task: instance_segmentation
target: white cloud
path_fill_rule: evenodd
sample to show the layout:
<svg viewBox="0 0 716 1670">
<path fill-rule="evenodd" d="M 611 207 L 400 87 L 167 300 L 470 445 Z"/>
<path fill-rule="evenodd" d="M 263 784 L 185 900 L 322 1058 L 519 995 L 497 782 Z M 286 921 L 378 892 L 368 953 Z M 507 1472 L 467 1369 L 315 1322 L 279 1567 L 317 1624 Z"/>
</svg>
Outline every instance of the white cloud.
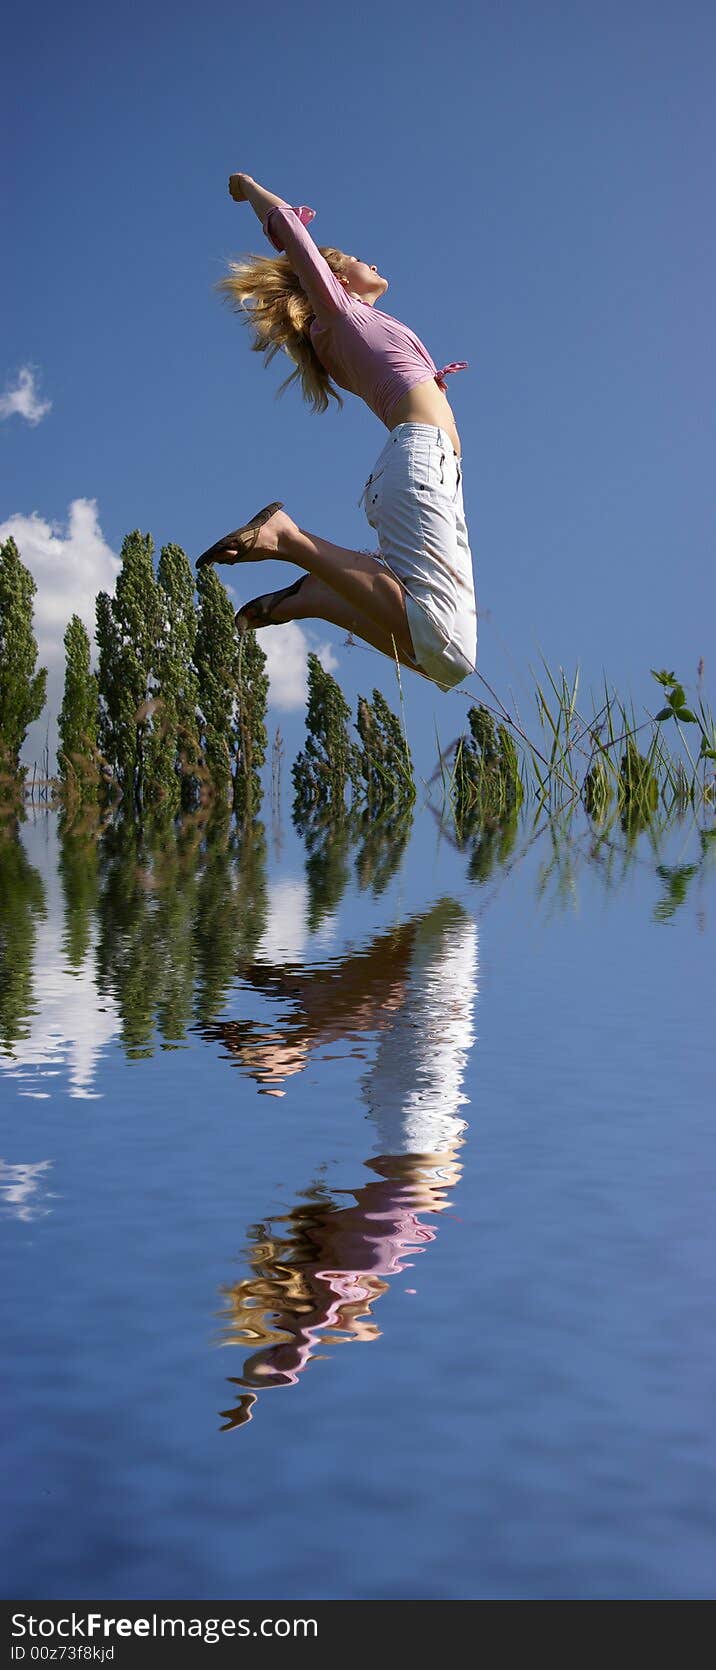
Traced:
<svg viewBox="0 0 716 1670">
<path fill-rule="evenodd" d="M 317 654 L 326 671 L 333 672 L 339 664 L 332 649 L 328 643 L 315 644 L 297 621 L 263 630 L 259 635 L 259 642 L 267 657 L 266 671 L 270 681 L 269 702 L 271 707 L 282 711 L 303 710 L 307 697 L 307 659 L 309 651 Z"/>
<path fill-rule="evenodd" d="M 36 514 L 13 514 L 0 525 L 0 544 L 12 535 L 25 565 L 38 585 L 34 605 L 34 629 L 38 642 L 39 664 L 48 667 L 48 702 L 42 717 L 30 728 L 22 753 L 25 761 L 40 760 L 50 719 L 50 769 L 55 770 L 56 718 L 61 704 L 64 680 L 64 632 L 73 612 L 81 617 L 94 643 L 95 600 L 98 590 L 113 591 L 121 563 L 104 539 L 99 524 L 96 501 L 78 497 L 69 507 L 67 529 Z"/>
<path fill-rule="evenodd" d="M 29 366 L 25 366 L 20 369 L 15 386 L 7 386 L 4 394 L 0 395 L 0 419 L 6 419 L 16 414 L 22 416 L 32 425 L 37 425 L 51 408 L 52 402 L 48 400 L 42 401 L 36 391 L 34 370 Z"/>
</svg>

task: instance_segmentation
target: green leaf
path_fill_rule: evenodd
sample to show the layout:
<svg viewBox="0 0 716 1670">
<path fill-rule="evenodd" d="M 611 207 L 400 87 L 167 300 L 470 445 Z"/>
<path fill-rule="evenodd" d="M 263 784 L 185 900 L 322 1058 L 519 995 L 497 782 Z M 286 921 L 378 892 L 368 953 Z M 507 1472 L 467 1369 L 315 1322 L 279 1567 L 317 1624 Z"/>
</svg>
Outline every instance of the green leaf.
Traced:
<svg viewBox="0 0 716 1670">
<path fill-rule="evenodd" d="M 685 723 L 696 723 L 696 716 L 686 707 L 684 706 L 675 711 L 675 717 Z"/>
<path fill-rule="evenodd" d="M 684 689 L 680 684 L 676 684 L 673 690 L 669 691 L 668 700 L 672 708 L 676 709 L 684 707 L 686 702 L 686 698 Z"/>
<path fill-rule="evenodd" d="M 676 674 L 672 672 L 668 672 L 663 669 L 658 671 L 651 669 L 652 676 L 661 684 L 666 687 L 673 685 L 677 682 Z"/>
<path fill-rule="evenodd" d="M 656 716 L 656 720 L 660 722 L 665 720 L 673 716 L 673 711 L 671 707 L 667 706 L 659 711 Z"/>
</svg>

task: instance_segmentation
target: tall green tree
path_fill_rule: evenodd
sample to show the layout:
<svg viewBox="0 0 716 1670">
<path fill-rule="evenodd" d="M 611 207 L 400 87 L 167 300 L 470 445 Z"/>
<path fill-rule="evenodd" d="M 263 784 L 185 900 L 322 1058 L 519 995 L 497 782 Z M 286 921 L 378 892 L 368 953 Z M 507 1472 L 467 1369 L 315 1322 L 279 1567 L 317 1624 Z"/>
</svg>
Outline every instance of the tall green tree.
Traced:
<svg viewBox="0 0 716 1670">
<path fill-rule="evenodd" d="M 265 672 L 266 656 L 259 644 L 253 629 L 244 633 L 239 645 L 238 664 L 239 685 L 238 692 L 238 747 L 234 781 L 233 804 L 237 817 L 244 823 L 253 819 L 258 813 L 263 795 L 261 769 L 265 761 L 268 743 L 265 721 L 269 684 L 269 680 Z"/>
<path fill-rule="evenodd" d="M 261 775 L 268 744 L 265 720 L 269 682 L 265 673 L 266 657 L 251 629 L 237 636 L 233 607 L 223 584 L 212 568 L 201 571 L 198 578 L 199 613 L 195 652 L 203 756 L 219 807 L 230 803 L 239 820 L 245 824 L 257 816 L 263 796 Z"/>
<path fill-rule="evenodd" d="M 198 578 L 199 611 L 195 650 L 195 663 L 199 689 L 200 729 L 204 757 L 214 793 L 220 805 L 229 804 L 237 746 L 236 725 L 238 678 L 238 646 L 232 606 L 225 589 L 212 567 L 200 571 Z"/>
<path fill-rule="evenodd" d="M 102 750 L 114 770 L 127 803 L 139 810 L 147 797 L 147 757 L 156 705 L 157 687 L 155 674 L 162 617 L 158 582 L 153 568 L 153 538 L 136 530 L 125 538 L 121 550 L 122 568 L 117 580 L 114 599 L 102 591 L 97 598 L 97 639 L 99 651 L 100 734 Z"/>
<path fill-rule="evenodd" d="M 64 635 L 66 657 L 64 693 L 58 723 L 60 743 L 57 756 L 59 775 L 67 791 L 78 794 L 83 799 L 92 797 L 96 792 L 99 780 L 98 761 L 98 732 L 99 716 L 97 679 L 90 666 L 91 656 L 89 635 L 78 614 L 73 614 Z"/>
<path fill-rule="evenodd" d="M 182 805 L 186 809 L 197 803 L 200 774 L 200 744 L 197 711 L 198 683 L 193 661 L 197 628 L 193 573 L 185 553 L 177 544 L 169 544 L 162 548 L 157 575 L 157 618 L 153 665 L 153 692 L 150 723 L 144 750 L 143 802 L 166 814 L 174 815 Z"/>
<path fill-rule="evenodd" d="M 161 726 L 166 738 L 165 756 L 157 761 L 157 771 L 170 788 L 171 805 L 188 808 L 196 803 L 199 791 L 201 750 L 198 714 L 199 686 L 194 660 L 198 623 L 193 572 L 185 553 L 179 545 L 171 543 L 162 548 L 158 568 L 159 599 L 162 619 L 156 666 L 156 672 L 161 708 Z"/>
<path fill-rule="evenodd" d="M 372 703 L 362 696 L 358 700 L 356 728 L 363 746 L 360 758 L 360 769 L 364 784 L 363 793 L 370 813 L 377 813 L 397 803 L 410 804 L 415 800 L 415 785 L 411 754 L 398 717 L 392 711 L 379 690 L 374 689 Z"/>
<path fill-rule="evenodd" d="M 360 781 L 359 753 L 348 732 L 351 710 L 337 683 L 323 667 L 317 656 L 311 653 L 308 657 L 308 696 L 306 716 L 306 743 L 293 765 L 292 772 L 295 794 L 293 809 L 294 819 L 301 821 L 317 807 L 341 814 L 345 811 L 345 790 L 349 782 L 356 792 Z"/>
<path fill-rule="evenodd" d="M 25 770 L 20 768 L 19 757 L 28 726 L 40 716 L 45 702 L 47 672 L 45 668 L 37 669 L 38 646 L 33 633 L 33 600 L 37 588 L 30 572 L 23 564 L 15 541 L 11 536 L 0 548 L 0 758 L 6 771 L 24 780 Z"/>
</svg>

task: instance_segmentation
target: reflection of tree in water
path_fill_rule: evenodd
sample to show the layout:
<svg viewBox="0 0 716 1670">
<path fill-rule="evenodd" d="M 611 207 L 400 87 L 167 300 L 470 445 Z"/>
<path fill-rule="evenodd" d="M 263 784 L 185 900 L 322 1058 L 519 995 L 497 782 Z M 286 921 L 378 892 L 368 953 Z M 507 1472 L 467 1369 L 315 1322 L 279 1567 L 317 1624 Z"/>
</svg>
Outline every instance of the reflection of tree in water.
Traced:
<svg viewBox="0 0 716 1670">
<path fill-rule="evenodd" d="M 96 915 L 100 888 L 100 852 L 98 840 L 90 827 L 85 830 L 75 824 L 67 825 L 61 814 L 58 828 L 59 840 L 58 869 L 62 885 L 65 911 L 65 927 L 62 948 L 70 967 L 78 971 L 83 965 L 92 941 L 94 920 Z"/>
<path fill-rule="evenodd" d="M 585 867 L 597 872 L 604 893 L 615 894 L 635 869 L 643 869 L 658 878 L 663 892 L 653 908 L 653 920 L 668 923 L 692 895 L 706 885 L 710 865 L 716 857 L 716 830 L 699 826 L 691 810 L 685 815 L 681 806 L 673 805 L 662 819 L 654 813 L 645 827 L 627 826 L 613 809 L 611 817 L 590 821 L 586 836 L 580 826 L 580 807 L 574 806 L 544 822 L 539 837 L 550 846 L 537 871 L 535 897 L 561 909 L 577 903 L 579 877 Z M 668 837 L 678 833 L 680 856 L 688 842 L 699 844 L 693 862 L 655 863 Z"/>
<path fill-rule="evenodd" d="M 268 920 L 265 827 L 258 822 L 240 831 L 229 817 L 185 818 L 178 826 L 139 824 L 131 818 L 118 817 L 102 832 L 60 822 L 60 866 L 66 913 L 65 951 L 72 967 L 80 966 L 90 943 L 93 916 L 98 918 L 97 966 L 99 991 L 114 996 L 121 1019 L 121 1040 L 132 1059 L 152 1054 L 155 1029 L 166 1048 L 183 1040 L 194 1019 L 205 1025 L 222 1005 L 241 965 L 252 961 Z M 364 882 L 379 890 L 399 863 L 409 829 L 395 819 L 383 827 L 349 816 L 313 824 L 306 866 L 310 902 L 309 925 L 313 929 L 336 907 L 349 881 L 352 842 L 361 839 L 356 865 Z"/>
<path fill-rule="evenodd" d="M 128 819 L 121 819 L 108 831 L 103 843 L 102 888 L 99 901 L 98 981 L 101 992 L 112 992 L 120 1014 L 122 1041 L 131 1059 L 151 1055 L 155 1022 L 163 1038 L 174 1040 L 183 1037 L 191 1009 L 191 974 L 186 965 L 191 942 L 187 938 L 194 888 L 194 864 L 185 864 L 172 837 L 152 850 L 150 836 Z"/>
<path fill-rule="evenodd" d="M 364 890 L 369 888 L 375 897 L 380 896 L 399 869 L 412 830 L 413 818 L 412 806 L 397 805 L 379 817 L 365 812 L 359 815 L 356 826 L 356 838 L 360 843 L 355 862 L 355 871 L 359 887 Z"/>
<path fill-rule="evenodd" d="M 268 905 L 266 873 L 266 837 L 263 823 L 252 825 L 239 839 L 229 823 L 213 827 L 207 838 L 197 895 L 195 923 L 197 988 L 195 999 L 195 1016 L 200 1023 L 206 1024 L 222 1005 L 236 977 L 237 963 L 253 958 L 266 925 Z"/>
<path fill-rule="evenodd" d="M 310 815 L 293 817 L 295 824 L 304 841 L 307 853 L 305 871 L 309 896 L 308 925 L 311 932 L 316 932 L 325 918 L 335 912 L 351 879 L 350 864 L 351 852 L 355 847 L 354 874 L 361 891 L 370 888 L 375 896 L 379 896 L 399 869 L 410 834 L 413 820 L 413 807 L 397 804 L 378 816 L 365 809 L 352 809 L 338 813 L 334 811 L 313 811 Z"/>
<path fill-rule="evenodd" d="M 16 1042 L 29 1036 L 29 1017 L 35 1006 L 33 995 L 33 963 L 35 951 L 37 921 L 46 917 L 45 892 L 41 877 L 27 857 L 16 825 L 4 825 L 0 833 L 0 1047 L 10 1055 Z"/>
<path fill-rule="evenodd" d="M 500 819 L 489 819 L 479 828 L 475 829 L 475 823 L 464 825 L 461 832 L 465 843 L 469 845 L 468 879 L 482 884 L 490 879 L 496 869 L 508 859 L 514 851 L 519 827 L 519 814 L 513 810 Z"/>
<path fill-rule="evenodd" d="M 284 1001 L 280 1021 L 265 1024 L 225 1020 L 206 1028 L 262 1087 L 281 1095 L 284 1081 L 303 1070 L 317 1050 L 339 1038 L 355 1040 L 369 1063 L 361 1083 L 363 1102 L 378 1134 L 382 1157 L 365 1162 L 371 1179 L 356 1190 L 331 1195 L 317 1183 L 287 1215 L 251 1231 L 250 1277 L 225 1289 L 225 1342 L 250 1349 L 242 1374 L 231 1381 L 243 1389 L 235 1408 L 225 1413 L 228 1428 L 249 1420 L 258 1389 L 293 1384 L 322 1344 L 379 1337 L 372 1308 L 405 1263 L 436 1236 L 421 1214 L 442 1211 L 449 1204 L 444 1190 L 459 1179 L 458 1153 L 466 1123 L 459 1115 L 466 1058 L 473 1041 L 472 1012 L 476 988 L 476 931 L 474 921 L 449 897 L 426 912 L 378 935 L 364 948 L 319 968 L 258 963 L 241 970 L 252 987 Z M 366 1049 L 365 1034 L 373 1035 L 375 1050 Z"/>
<path fill-rule="evenodd" d="M 268 919 L 265 826 L 257 822 L 240 829 L 229 816 L 195 814 L 178 822 L 151 823 L 120 816 L 102 828 L 97 819 L 84 825 L 60 817 L 60 869 L 65 905 L 64 949 L 70 967 L 81 968 L 92 939 L 93 920 L 97 917 L 97 978 L 100 994 L 111 994 L 120 1013 L 122 1042 L 131 1059 L 152 1055 L 156 1031 L 165 1049 L 182 1043 L 194 1021 L 206 1027 L 220 1008 L 242 965 L 253 962 Z M 356 864 L 361 876 L 377 890 L 397 866 L 408 833 L 394 821 L 382 831 L 348 815 L 313 824 L 306 866 L 312 929 L 336 908 L 350 877 L 351 843 L 362 840 Z M 22 986 L 22 957 L 17 955 L 7 978 Z M 32 964 L 32 943 L 26 943 L 26 984 Z M 28 869 L 22 848 L 15 843 L 16 860 Z"/>
<path fill-rule="evenodd" d="M 374 1305 L 389 1288 L 389 1278 L 396 1276 L 435 1238 L 436 1229 L 423 1219 L 451 1206 L 446 1190 L 458 1182 L 461 1172 L 457 1157 L 461 1142 L 458 1137 L 447 1152 L 430 1155 L 400 1155 L 370 1160 L 366 1169 L 377 1174 L 360 1188 L 331 1195 L 318 1184 L 285 1216 L 250 1230 L 252 1276 L 222 1289 L 225 1302 L 223 1343 L 249 1350 L 240 1376 L 228 1377 L 231 1384 L 242 1388 L 234 1407 L 222 1412 L 226 1431 L 249 1422 L 258 1391 L 294 1384 L 323 1346 L 378 1339 L 381 1332 L 373 1316 Z"/>
<path fill-rule="evenodd" d="M 194 1017 L 202 1018 L 223 996 L 233 976 L 237 952 L 243 944 L 252 950 L 263 929 L 265 917 L 265 838 L 262 825 L 245 833 L 237 850 L 228 820 L 208 830 L 202 842 L 200 827 L 190 819 L 179 831 L 147 833 L 127 819 L 109 829 L 102 843 L 102 883 L 98 905 L 99 920 L 98 971 L 100 990 L 112 992 L 122 1020 L 122 1041 L 131 1058 L 150 1055 L 155 1026 L 165 1048 L 183 1040 Z"/>
<path fill-rule="evenodd" d="M 303 837 L 306 848 L 305 871 L 309 898 L 307 918 L 310 931 L 316 932 L 325 918 L 334 913 L 338 906 L 350 879 L 349 860 L 352 841 L 351 817 L 347 811 L 337 814 L 329 812 L 315 814 L 309 819 L 294 819 L 297 829 Z"/>
</svg>

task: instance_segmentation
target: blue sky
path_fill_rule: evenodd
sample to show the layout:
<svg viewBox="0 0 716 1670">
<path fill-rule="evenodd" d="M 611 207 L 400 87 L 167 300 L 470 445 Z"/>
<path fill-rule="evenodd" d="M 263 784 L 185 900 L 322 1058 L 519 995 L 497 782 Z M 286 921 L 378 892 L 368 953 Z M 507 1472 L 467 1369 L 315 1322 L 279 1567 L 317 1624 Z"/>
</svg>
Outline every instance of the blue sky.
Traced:
<svg viewBox="0 0 716 1670">
<path fill-rule="evenodd" d="M 137 526 L 195 553 L 275 496 L 302 525 L 341 544 L 370 548 L 373 536 L 356 501 L 386 435 L 374 414 L 347 395 L 344 411 L 314 417 L 295 391 L 274 399 L 284 372 L 249 353 L 248 335 L 211 289 L 232 254 L 267 248 L 253 211 L 228 199 L 227 174 L 242 167 L 274 192 L 317 209 L 313 236 L 373 260 L 391 281 L 384 307 L 419 333 L 438 363 L 467 358 L 471 369 L 450 379 L 450 396 L 463 445 L 464 490 L 480 607 L 480 672 L 535 730 L 529 669 L 540 653 L 598 685 L 603 670 L 639 703 L 653 699 L 648 667 L 669 664 L 691 683 L 701 655 L 712 699 L 714 378 L 713 71 L 716 19 L 706 0 L 441 5 L 391 0 L 373 9 L 275 3 L 261 11 L 227 4 L 51 7 L 42 1 L 30 10 L 13 5 L 5 29 L 4 116 L 11 144 L 5 256 L 0 268 L 0 533 L 14 532 L 38 583 L 38 633 L 57 688 L 63 628 L 75 607 L 91 622 L 94 591 L 113 582 L 122 535 Z M 301 740 L 300 667 L 306 644 L 327 646 L 349 699 L 377 684 L 395 699 L 394 672 L 368 649 L 345 649 L 337 630 L 319 625 L 271 652 L 287 709 L 272 708 L 292 753 Z M 448 697 L 405 675 L 407 729 L 422 773 L 434 764 L 434 726 L 447 743 L 484 687 L 475 678 Z M 293 577 L 286 567 L 270 564 L 240 576 L 237 598 Z"/>
</svg>

